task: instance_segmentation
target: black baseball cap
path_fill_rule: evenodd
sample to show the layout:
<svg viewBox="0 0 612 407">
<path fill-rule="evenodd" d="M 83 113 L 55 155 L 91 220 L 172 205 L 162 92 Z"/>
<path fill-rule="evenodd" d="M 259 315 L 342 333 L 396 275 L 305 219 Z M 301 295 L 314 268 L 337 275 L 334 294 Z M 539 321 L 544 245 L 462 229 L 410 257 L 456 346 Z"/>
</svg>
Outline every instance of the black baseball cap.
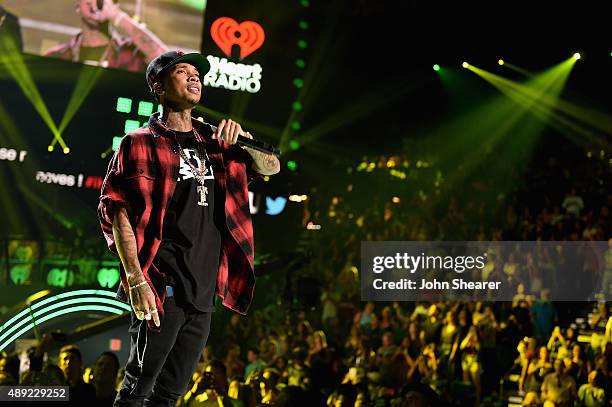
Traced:
<svg viewBox="0 0 612 407">
<path fill-rule="evenodd" d="M 174 65 L 183 62 L 191 64 L 198 70 L 201 80 L 207 74 L 210 68 L 210 65 L 207 59 L 199 53 L 185 53 L 180 50 L 175 50 L 163 53 L 150 62 L 147 68 L 145 77 L 150 90 L 153 91 L 153 85 L 157 80 L 159 74 Z"/>
</svg>

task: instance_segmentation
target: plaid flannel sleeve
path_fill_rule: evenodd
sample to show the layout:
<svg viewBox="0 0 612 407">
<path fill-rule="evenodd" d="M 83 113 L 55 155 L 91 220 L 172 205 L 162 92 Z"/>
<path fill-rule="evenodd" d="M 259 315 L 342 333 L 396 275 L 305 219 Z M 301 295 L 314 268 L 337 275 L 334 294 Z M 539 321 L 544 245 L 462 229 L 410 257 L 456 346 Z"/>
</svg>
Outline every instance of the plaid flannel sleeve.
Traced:
<svg viewBox="0 0 612 407">
<path fill-rule="evenodd" d="M 100 224 L 109 249 L 113 252 L 117 254 L 113 232 L 113 220 L 116 209 L 121 206 L 125 206 L 129 211 L 129 206 L 125 190 L 124 177 L 125 160 L 129 153 L 130 143 L 130 139 L 127 135 L 121 142 L 119 147 L 113 156 L 108 166 L 108 170 L 102 185 L 101 194 L 97 211 Z"/>
</svg>

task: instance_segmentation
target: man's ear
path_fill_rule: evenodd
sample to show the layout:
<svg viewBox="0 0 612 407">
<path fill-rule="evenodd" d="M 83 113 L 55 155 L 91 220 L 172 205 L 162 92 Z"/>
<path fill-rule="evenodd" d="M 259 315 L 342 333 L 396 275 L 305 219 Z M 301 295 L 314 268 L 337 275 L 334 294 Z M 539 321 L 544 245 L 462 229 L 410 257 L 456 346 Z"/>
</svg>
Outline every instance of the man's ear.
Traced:
<svg viewBox="0 0 612 407">
<path fill-rule="evenodd" d="M 159 96 L 165 93 L 165 91 L 163 88 L 161 83 L 159 82 L 157 82 L 153 84 L 153 92 Z"/>
</svg>

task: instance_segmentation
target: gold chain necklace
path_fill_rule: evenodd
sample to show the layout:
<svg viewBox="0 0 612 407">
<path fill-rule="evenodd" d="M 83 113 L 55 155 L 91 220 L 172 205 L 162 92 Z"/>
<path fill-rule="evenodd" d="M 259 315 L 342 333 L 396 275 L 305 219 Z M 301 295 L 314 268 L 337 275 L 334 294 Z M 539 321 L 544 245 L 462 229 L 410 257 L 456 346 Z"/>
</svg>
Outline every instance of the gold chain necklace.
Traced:
<svg viewBox="0 0 612 407">
<path fill-rule="evenodd" d="M 204 158 L 210 162 L 208 155 L 204 146 L 204 142 L 203 140 L 195 128 L 193 128 L 194 137 L 196 141 L 196 155 L 200 164 L 202 164 L 202 169 L 199 168 L 192 164 L 190 160 L 187 156 L 179 142 L 177 137 L 176 139 L 179 149 L 179 153 L 184 162 L 188 165 L 192 173 L 198 184 L 203 186 L 205 182 L 205 177 L 208 173 L 208 169 Z"/>
</svg>

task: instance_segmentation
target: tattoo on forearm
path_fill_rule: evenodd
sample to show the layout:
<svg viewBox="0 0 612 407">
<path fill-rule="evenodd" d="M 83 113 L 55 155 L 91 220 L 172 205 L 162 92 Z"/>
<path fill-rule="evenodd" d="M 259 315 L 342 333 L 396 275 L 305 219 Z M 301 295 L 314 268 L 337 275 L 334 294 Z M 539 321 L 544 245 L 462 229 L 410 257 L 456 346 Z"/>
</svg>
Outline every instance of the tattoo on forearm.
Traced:
<svg viewBox="0 0 612 407">
<path fill-rule="evenodd" d="M 136 22 L 129 18 L 125 18 L 121 20 L 122 28 L 127 32 L 134 43 L 143 53 L 152 59 L 158 55 L 166 51 L 167 49 L 163 42 L 147 29 L 141 26 Z"/>
<path fill-rule="evenodd" d="M 255 163 L 262 173 L 274 173 L 278 172 L 280 165 L 277 157 L 272 154 L 268 154 L 252 149 L 248 149 L 249 152 L 253 158 Z"/>
<path fill-rule="evenodd" d="M 270 170 L 274 170 L 277 166 L 278 165 L 278 161 L 276 157 L 270 154 L 262 154 L 262 159 L 263 167 Z"/>
<path fill-rule="evenodd" d="M 137 251 L 137 245 L 135 235 L 131 225 L 125 208 L 120 208 L 115 215 L 113 226 L 113 233 L 118 253 L 129 278 L 131 274 L 137 273 L 140 269 Z"/>
</svg>

